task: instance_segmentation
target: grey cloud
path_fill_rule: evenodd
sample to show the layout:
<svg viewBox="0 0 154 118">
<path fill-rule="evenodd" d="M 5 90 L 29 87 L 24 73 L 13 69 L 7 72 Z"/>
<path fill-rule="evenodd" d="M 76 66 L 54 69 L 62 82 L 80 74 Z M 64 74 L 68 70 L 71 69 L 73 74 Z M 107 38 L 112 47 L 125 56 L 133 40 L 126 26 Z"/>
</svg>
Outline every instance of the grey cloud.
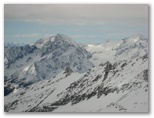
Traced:
<svg viewBox="0 0 154 118">
<path fill-rule="evenodd" d="M 5 38 L 33 38 L 41 36 L 41 34 L 16 34 L 18 35 L 13 35 L 9 36 L 11 35 L 7 36 L 9 35 L 5 36 Z"/>
<path fill-rule="evenodd" d="M 96 38 L 96 36 L 94 35 L 71 35 L 71 37 L 76 38 Z"/>
<path fill-rule="evenodd" d="M 61 4 L 41 5 L 32 5 L 28 4 L 22 5 L 20 4 L 16 5 L 6 4 L 4 7 L 4 16 L 5 20 L 16 21 L 34 22 L 45 23 L 49 23 L 60 24 L 58 23 L 65 24 L 72 24 L 83 25 L 97 23 L 97 24 L 101 24 L 113 22 L 126 23 L 148 23 L 148 5 L 121 5 L 113 5 L 93 4 L 88 4 L 90 5 L 82 4 Z"/>
</svg>

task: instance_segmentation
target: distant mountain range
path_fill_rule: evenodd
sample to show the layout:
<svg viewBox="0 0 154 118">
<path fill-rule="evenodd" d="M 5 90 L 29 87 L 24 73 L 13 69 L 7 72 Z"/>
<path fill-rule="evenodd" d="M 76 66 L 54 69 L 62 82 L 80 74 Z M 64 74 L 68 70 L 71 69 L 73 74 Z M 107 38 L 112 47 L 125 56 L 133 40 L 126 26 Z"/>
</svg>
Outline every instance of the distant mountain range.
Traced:
<svg viewBox="0 0 154 118">
<path fill-rule="evenodd" d="M 4 47 L 12 47 L 17 46 L 21 46 L 25 45 L 25 43 L 21 43 L 11 42 L 6 42 L 8 43 L 4 43 Z"/>
</svg>

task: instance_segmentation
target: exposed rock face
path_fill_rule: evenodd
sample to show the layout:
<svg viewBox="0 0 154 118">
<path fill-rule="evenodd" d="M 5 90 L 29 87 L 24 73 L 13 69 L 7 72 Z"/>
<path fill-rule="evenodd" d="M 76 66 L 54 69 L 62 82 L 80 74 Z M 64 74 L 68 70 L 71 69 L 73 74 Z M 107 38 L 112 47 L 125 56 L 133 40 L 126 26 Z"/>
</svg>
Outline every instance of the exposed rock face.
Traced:
<svg viewBox="0 0 154 118">
<path fill-rule="evenodd" d="M 25 46 L 20 46 L 10 47 L 6 47 L 4 51 L 4 57 L 6 60 L 4 64 L 5 68 L 9 68 L 11 64 L 15 63 L 17 60 L 21 59 L 25 56 L 32 53 L 37 49 L 36 46 L 24 45 Z"/>
<path fill-rule="evenodd" d="M 73 72 L 71 68 L 69 66 L 67 67 L 66 68 L 64 72 L 66 75 L 67 76 L 71 74 Z"/>
</svg>

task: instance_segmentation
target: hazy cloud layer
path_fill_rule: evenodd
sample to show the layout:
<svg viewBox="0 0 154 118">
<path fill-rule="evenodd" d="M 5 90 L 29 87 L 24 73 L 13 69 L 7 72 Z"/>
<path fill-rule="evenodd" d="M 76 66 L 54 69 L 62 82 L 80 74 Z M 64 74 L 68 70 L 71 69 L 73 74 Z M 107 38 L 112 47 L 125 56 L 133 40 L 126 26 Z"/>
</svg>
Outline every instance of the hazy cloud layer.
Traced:
<svg viewBox="0 0 154 118">
<path fill-rule="evenodd" d="M 5 36 L 5 38 L 33 38 L 41 36 L 40 34 L 16 34 L 18 35 L 13 35 L 9 36 L 11 35 L 7 36 L 9 35 Z"/>
<path fill-rule="evenodd" d="M 58 5 L 19 5 L 21 4 L 16 5 L 12 5 L 6 4 L 4 7 L 4 16 L 5 20 L 10 21 L 15 21 L 34 22 L 42 23 L 61 24 L 70 24 L 79 25 L 96 24 L 115 23 L 148 23 L 148 5 L 104 5 L 98 4 L 100 5 L 95 4 L 91 5 L 79 5 L 81 4 L 75 5 L 66 5 L 68 4 Z"/>
<path fill-rule="evenodd" d="M 106 40 L 119 40 L 126 37 L 140 33 L 148 38 L 148 5 L 134 5 L 122 4 L 120 5 L 116 4 L 112 5 L 96 4 L 49 4 L 45 5 L 19 4 L 5 4 L 4 7 L 4 30 L 5 42 L 18 42 L 25 43 L 34 42 L 42 37 L 50 36 L 53 34 L 61 33 L 67 35 L 71 37 L 76 41 L 80 43 L 101 43 Z"/>
</svg>

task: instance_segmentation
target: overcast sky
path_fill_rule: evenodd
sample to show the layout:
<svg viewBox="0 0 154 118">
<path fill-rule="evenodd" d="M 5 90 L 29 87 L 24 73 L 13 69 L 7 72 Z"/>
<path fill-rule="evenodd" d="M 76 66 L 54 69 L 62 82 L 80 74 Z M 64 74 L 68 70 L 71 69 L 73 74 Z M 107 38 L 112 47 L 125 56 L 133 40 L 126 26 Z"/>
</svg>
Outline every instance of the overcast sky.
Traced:
<svg viewBox="0 0 154 118">
<path fill-rule="evenodd" d="M 76 41 L 82 43 L 100 43 L 106 40 L 116 40 L 140 33 L 146 37 L 148 37 L 148 5 L 102 5 L 104 4 L 82 5 L 78 4 L 74 5 L 59 5 L 19 5 L 21 4 L 15 5 L 10 5 L 6 4 L 4 7 L 4 30 L 5 42 L 26 42 L 24 43 L 34 42 L 40 38 L 59 33 L 67 35 L 71 37 Z"/>
</svg>

